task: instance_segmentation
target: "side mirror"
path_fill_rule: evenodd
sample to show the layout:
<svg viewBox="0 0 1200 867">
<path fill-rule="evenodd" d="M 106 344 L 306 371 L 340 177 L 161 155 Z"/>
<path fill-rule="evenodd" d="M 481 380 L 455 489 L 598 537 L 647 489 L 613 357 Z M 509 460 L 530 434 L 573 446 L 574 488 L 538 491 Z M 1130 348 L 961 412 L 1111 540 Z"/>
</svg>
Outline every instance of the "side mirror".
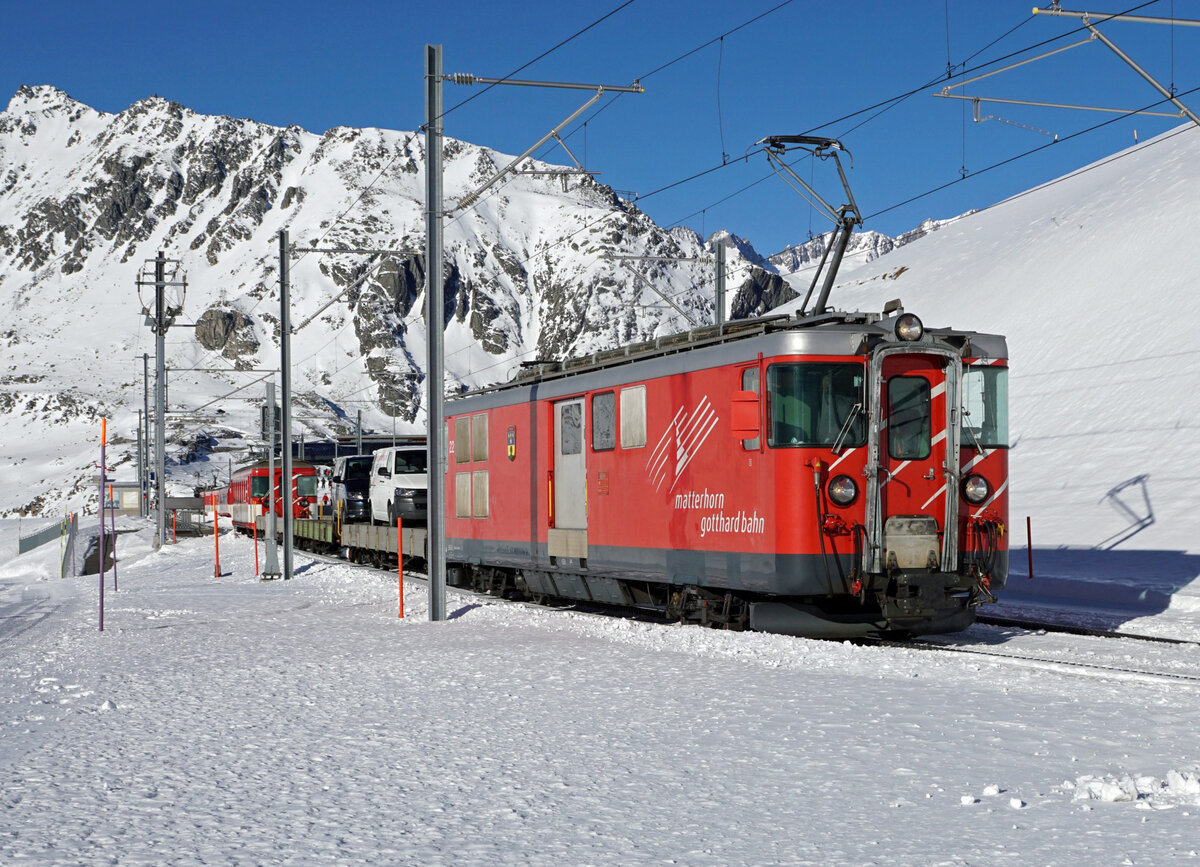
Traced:
<svg viewBox="0 0 1200 867">
<path fill-rule="evenodd" d="M 378 470 L 378 475 L 383 477 L 390 478 L 392 474 L 386 466 L 380 466 Z"/>
<path fill-rule="evenodd" d="M 734 438 L 740 440 L 757 438 L 760 434 L 760 399 L 758 393 L 751 391 L 739 391 L 733 393 L 731 409 L 731 427 Z"/>
</svg>

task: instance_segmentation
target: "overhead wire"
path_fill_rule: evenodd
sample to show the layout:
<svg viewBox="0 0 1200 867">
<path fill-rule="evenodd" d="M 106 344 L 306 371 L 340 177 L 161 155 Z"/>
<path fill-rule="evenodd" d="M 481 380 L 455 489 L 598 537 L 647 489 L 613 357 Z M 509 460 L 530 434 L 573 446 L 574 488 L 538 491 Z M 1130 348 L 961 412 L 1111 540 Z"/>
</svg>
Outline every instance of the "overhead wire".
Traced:
<svg viewBox="0 0 1200 867">
<path fill-rule="evenodd" d="M 922 199 L 962 182 L 1037 153 L 1060 142 L 1068 141 L 1125 119 L 1138 113 L 1161 105 L 1170 100 L 1162 99 L 1138 109 L 1134 109 L 1059 138 L 992 164 L 973 173 L 968 177 L 961 177 L 937 186 L 888 207 L 865 216 L 864 220 L 871 219 Z M 1141 147 L 1120 153 L 1088 166 L 1005 199 L 1001 203 L 1016 200 L 1039 190 L 1139 152 L 1149 145 L 1159 143 L 1184 133 L 1193 131 L 1195 125 L 1188 125 L 1151 141 Z M 1200 91 L 1200 86 L 1180 93 L 1176 96 L 1187 96 Z"/>
<path fill-rule="evenodd" d="M 732 28 L 660 65 L 652 70 L 637 77 L 637 81 L 642 82 L 712 45 L 722 41 L 727 37 L 789 5 L 796 0 L 784 0 L 769 9 L 744 21 Z M 621 97 L 626 94 L 617 92 L 606 102 L 577 124 L 571 132 L 562 137 L 566 138 L 571 137 L 606 110 Z M 555 146 L 548 144 L 546 149 L 540 152 L 544 155 Z"/>
<path fill-rule="evenodd" d="M 490 84 L 443 112 L 437 119 L 441 119 L 461 108 L 495 87 L 577 38 L 632 4 L 636 0 L 627 0 L 617 7 L 571 35 L 509 73 L 497 82 Z"/>
<path fill-rule="evenodd" d="M 854 118 L 878 108 L 891 107 L 891 103 L 899 103 L 927 89 L 940 81 L 949 80 L 978 72 L 1025 53 L 1080 33 L 1088 29 L 1082 25 L 1050 38 L 1039 41 L 973 67 L 967 67 L 968 62 L 997 43 L 1028 22 L 1031 18 L 1027 18 L 969 57 L 961 64 L 961 68 L 950 77 L 939 75 L 928 82 L 829 121 L 809 128 L 804 134 L 809 134 Z M 1158 2 L 1160 0 L 1147 0 L 1122 12 L 1100 15 L 1092 23 L 1098 25 L 1121 15 L 1126 15 Z M 840 135 L 844 135 L 864 125 L 861 123 Z M 873 115 L 867 122 L 875 118 Z"/>
<path fill-rule="evenodd" d="M 970 55 L 960 65 L 961 71 L 950 77 L 957 77 L 979 71 L 1008 59 L 1077 33 L 1087 28 L 1083 27 L 1076 28 L 1054 38 L 1035 43 L 974 67 L 968 68 L 967 64 L 976 57 L 1003 40 L 1028 23 L 1031 18 L 1026 18 Z M 922 92 L 944 78 L 940 74 L 924 85 L 907 91 L 895 97 L 879 102 L 838 119 L 807 130 L 806 134 L 837 123 L 843 120 L 855 117 L 883 105 L 882 109 L 844 132 L 839 133 L 839 137 L 843 137 L 868 123 L 915 94 Z M 964 145 L 963 143 L 964 158 L 960 176 L 957 181 L 942 185 L 918 197 L 923 198 L 967 178 L 968 174 L 965 170 L 965 114 L 964 116 L 963 127 Z M 1030 155 L 1044 148 L 1044 146 L 1009 159 L 1002 163 L 988 167 L 972 174 L 980 174 L 1022 157 Z M 1148 0 L 1148 1 L 1132 7 L 1124 12 L 1106 16 L 1097 23 L 1100 23 L 1116 15 L 1121 15 L 1136 11 L 1154 3 L 1159 0 Z M 734 193 L 724 197 L 718 203 L 722 203 L 745 191 L 771 176 L 769 175 L 749 185 Z M 671 225 L 676 225 L 718 204 L 714 203 L 694 212 L 676 223 Z M 907 201 L 900 204 L 868 216 L 877 216 L 909 202 Z M 1106 124 L 1098 124 L 1093 130 Z"/>
</svg>

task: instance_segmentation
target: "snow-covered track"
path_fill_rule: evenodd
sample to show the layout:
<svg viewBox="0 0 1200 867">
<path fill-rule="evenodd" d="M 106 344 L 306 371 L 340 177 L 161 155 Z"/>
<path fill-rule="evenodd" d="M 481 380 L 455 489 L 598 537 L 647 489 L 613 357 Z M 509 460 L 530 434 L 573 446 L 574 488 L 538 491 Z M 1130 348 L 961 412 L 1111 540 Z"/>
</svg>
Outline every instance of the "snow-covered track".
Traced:
<svg viewBox="0 0 1200 867">
<path fill-rule="evenodd" d="M 948 643 L 954 640 L 954 636 L 942 636 L 902 641 L 883 640 L 876 643 L 880 646 L 981 656 L 1015 665 L 1070 675 L 1076 675 L 1159 684 L 1188 684 L 1200 687 L 1200 674 L 1194 674 L 1105 662 L 1059 658 L 1031 653 L 999 650 L 994 648 Z"/>
<path fill-rule="evenodd" d="M 1051 620 L 1038 620 L 1027 618 L 1019 618 L 988 615 L 977 615 L 976 622 L 1003 627 L 1019 628 L 1031 631 L 1043 631 L 1094 637 L 1136 640 L 1140 641 L 1187 645 L 1200 644 L 1200 641 L 1132 633 L 1103 628 L 1069 624 Z"/>
</svg>

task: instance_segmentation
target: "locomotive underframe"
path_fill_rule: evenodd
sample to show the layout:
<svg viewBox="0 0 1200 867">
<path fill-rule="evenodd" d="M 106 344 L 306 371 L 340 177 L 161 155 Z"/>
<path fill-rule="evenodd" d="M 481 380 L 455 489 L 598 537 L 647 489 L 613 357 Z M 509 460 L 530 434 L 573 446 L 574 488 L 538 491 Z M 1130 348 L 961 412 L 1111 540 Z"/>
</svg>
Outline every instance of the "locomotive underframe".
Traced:
<svg viewBox="0 0 1200 867">
<path fill-rule="evenodd" d="M 903 634 L 911 635 L 960 631 L 973 623 L 975 609 L 989 594 L 988 588 L 980 585 L 980 573 L 969 563 L 961 574 L 927 570 L 896 571 L 868 577 L 858 595 L 814 593 L 807 595 L 786 596 L 715 586 L 700 579 L 675 578 L 674 583 L 644 578 L 621 577 L 590 570 L 587 561 L 575 561 L 570 568 L 535 566 L 500 566 L 452 561 L 449 570 L 449 584 L 501 596 L 518 595 L 540 603 L 552 600 L 576 600 L 598 605 L 645 610 L 672 620 L 731 629 L 749 629 L 818 638 L 843 638 Z M 849 574 L 850 556 L 841 565 L 844 574 Z"/>
<path fill-rule="evenodd" d="M 941 633 L 962 630 L 972 623 L 974 609 L 989 591 L 979 583 L 982 572 L 970 553 L 964 553 L 962 574 L 943 573 L 933 570 L 909 570 L 869 576 L 858 595 L 843 594 L 831 596 L 812 585 L 810 594 L 789 596 L 714 586 L 701 576 L 675 576 L 671 582 L 647 577 L 616 576 L 592 569 L 588 561 L 572 560 L 569 564 L 496 566 L 450 560 L 448 584 L 501 597 L 525 598 L 538 603 L 569 600 L 699 625 L 737 630 L 748 629 L 818 638 L 848 638 L 880 635 Z M 423 568 L 426 542 L 424 528 L 405 528 L 399 539 L 394 528 L 365 524 L 336 525 L 329 519 L 299 519 L 294 526 L 296 545 L 309 550 L 338 554 L 354 562 L 386 569 L 396 569 L 396 556 L 402 545 L 406 567 Z M 830 567 L 841 577 L 849 575 L 853 555 L 838 555 Z M 1000 552 L 1004 562 L 988 564 L 1001 574 L 1007 572 L 1007 552 Z M 260 530 L 265 530 L 265 520 L 259 518 Z M 821 566 L 812 562 L 814 575 Z"/>
</svg>

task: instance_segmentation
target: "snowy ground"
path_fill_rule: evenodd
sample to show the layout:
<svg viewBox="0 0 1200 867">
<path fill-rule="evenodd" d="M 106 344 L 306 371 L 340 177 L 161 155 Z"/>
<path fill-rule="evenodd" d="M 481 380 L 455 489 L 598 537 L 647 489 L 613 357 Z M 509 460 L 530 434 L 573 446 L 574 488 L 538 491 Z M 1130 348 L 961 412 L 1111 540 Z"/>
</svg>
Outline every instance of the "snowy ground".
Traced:
<svg viewBox="0 0 1200 867">
<path fill-rule="evenodd" d="M 96 631 L 97 578 L 41 579 L 38 551 L 5 564 L 0 577 L 0 863 L 497 863 L 576 864 L 655 862 L 691 864 L 1167 864 L 1200 858 L 1200 749 L 1191 733 L 1200 710 L 1200 685 L 968 656 L 642 624 L 449 595 L 449 622 L 428 623 L 425 587 L 409 582 L 405 620 L 398 620 L 395 578 L 297 555 L 297 577 L 289 583 L 254 581 L 251 543 L 222 536 L 222 577 L 214 579 L 211 540 L 188 540 L 154 554 L 143 536 L 121 538 L 120 592 L 107 594 L 106 631 Z M 1170 671 L 1200 671 L 1200 647 L 1023 635 L 978 625 L 956 639 L 1060 658 L 1108 658 Z"/>
</svg>

